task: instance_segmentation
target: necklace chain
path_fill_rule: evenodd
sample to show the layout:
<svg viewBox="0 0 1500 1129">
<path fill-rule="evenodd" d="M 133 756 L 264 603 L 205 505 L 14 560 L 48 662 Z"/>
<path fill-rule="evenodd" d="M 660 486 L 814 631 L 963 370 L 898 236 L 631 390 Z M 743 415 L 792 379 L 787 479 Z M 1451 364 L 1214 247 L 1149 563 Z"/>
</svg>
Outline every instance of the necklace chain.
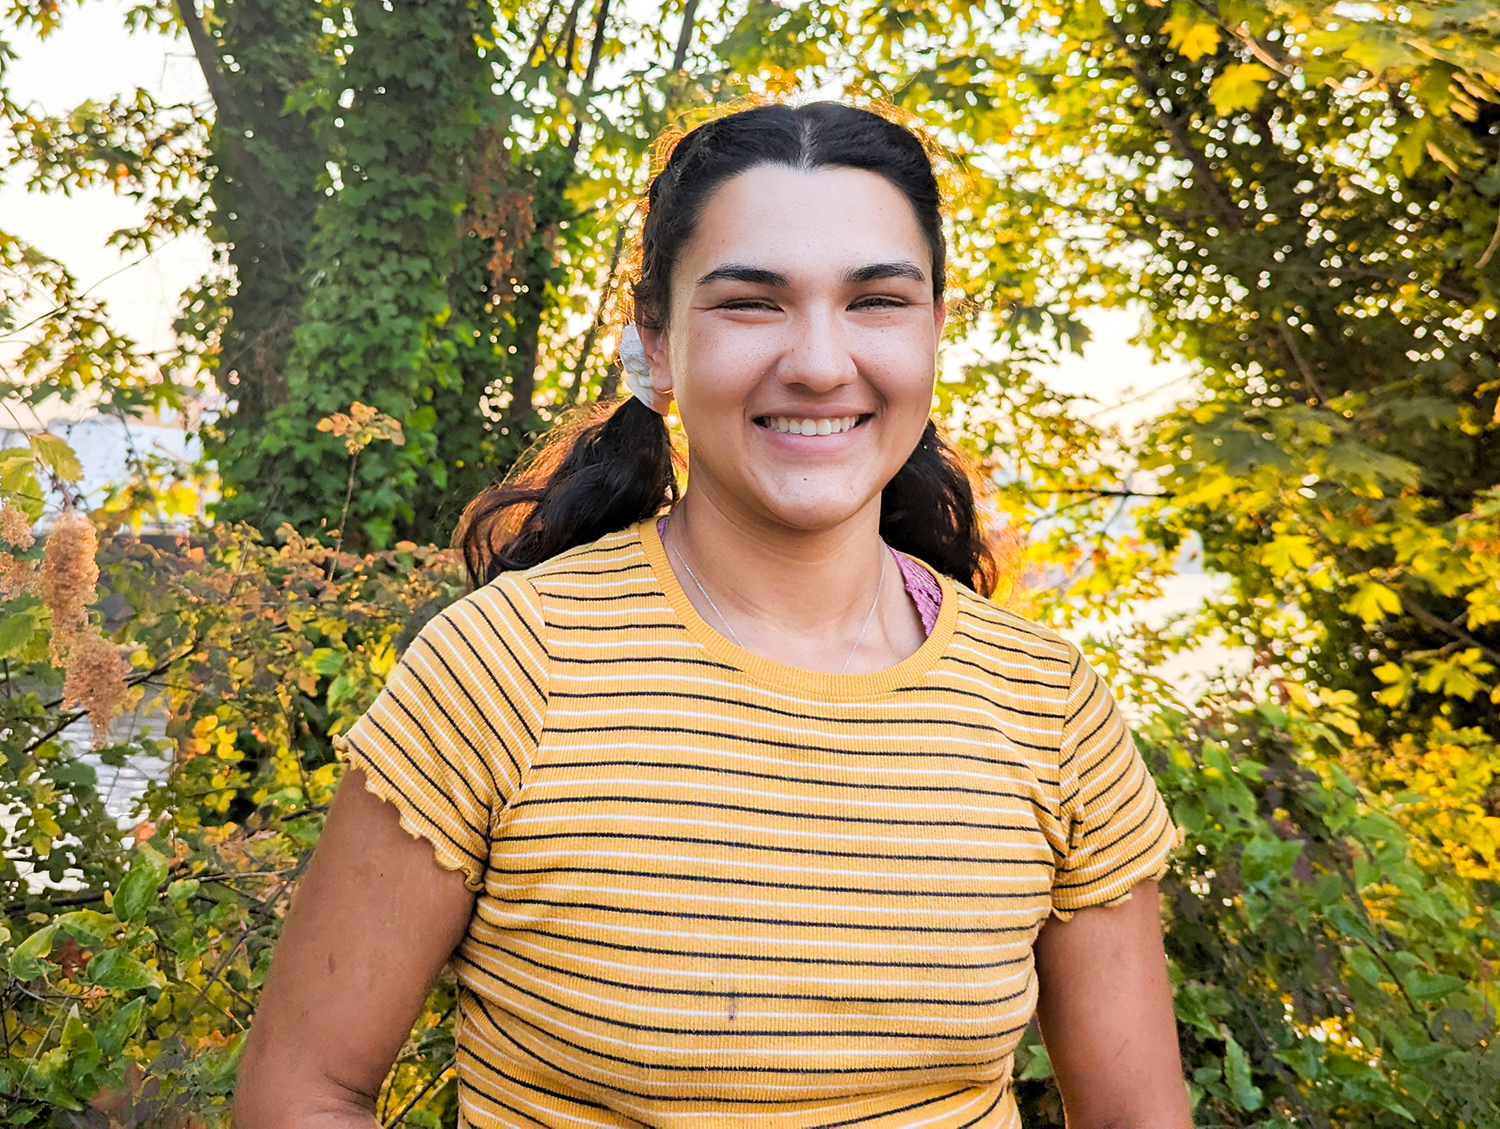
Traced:
<svg viewBox="0 0 1500 1129">
<path fill-rule="evenodd" d="M 706 589 L 681 551 L 672 534 L 673 521 L 670 514 L 665 524 L 664 544 L 669 545 L 676 558 L 683 566 L 694 585 L 727 630 L 734 643 L 743 649 L 747 649 L 735 630 Z M 844 674 L 863 640 L 879 604 L 886 572 L 888 552 L 882 542 L 881 568 L 875 596 L 857 637 L 838 673 Z"/>
</svg>

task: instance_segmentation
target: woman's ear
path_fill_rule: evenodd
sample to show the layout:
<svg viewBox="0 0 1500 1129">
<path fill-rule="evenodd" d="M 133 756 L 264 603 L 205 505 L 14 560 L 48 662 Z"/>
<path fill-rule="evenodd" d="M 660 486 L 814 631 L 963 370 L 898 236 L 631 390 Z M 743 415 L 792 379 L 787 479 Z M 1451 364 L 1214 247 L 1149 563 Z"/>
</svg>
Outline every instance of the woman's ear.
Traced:
<svg viewBox="0 0 1500 1129">
<path fill-rule="evenodd" d="M 670 399 L 673 394 L 674 382 L 666 346 L 666 333 L 662 330 L 649 328 L 636 324 L 646 359 L 650 367 L 650 381 L 653 391 L 662 399 Z"/>
</svg>

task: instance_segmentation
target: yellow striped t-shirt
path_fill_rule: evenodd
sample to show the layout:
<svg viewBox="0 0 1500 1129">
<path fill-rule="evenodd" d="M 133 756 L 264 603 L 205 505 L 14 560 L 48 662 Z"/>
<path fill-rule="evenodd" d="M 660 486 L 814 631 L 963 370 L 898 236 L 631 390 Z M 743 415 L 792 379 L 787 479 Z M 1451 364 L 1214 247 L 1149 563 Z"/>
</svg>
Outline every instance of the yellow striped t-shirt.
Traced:
<svg viewBox="0 0 1500 1129">
<path fill-rule="evenodd" d="M 339 743 L 344 755 L 477 895 L 475 914 L 455 957 L 462 992 L 457 1035 L 461 1120 L 472 1126 L 749 1128 L 1017 1126 L 1010 1086 L 1012 1054 L 1035 1008 L 1032 944 L 1046 917 L 1122 899 L 1136 882 L 1161 875 L 1173 837 L 1166 811 L 1104 685 L 1071 644 L 940 577 L 944 596 L 935 629 L 911 657 L 881 672 L 839 676 L 783 666 L 737 647 L 706 625 L 677 583 L 649 521 L 497 580 L 455 604 L 421 631 L 372 708 Z"/>
</svg>

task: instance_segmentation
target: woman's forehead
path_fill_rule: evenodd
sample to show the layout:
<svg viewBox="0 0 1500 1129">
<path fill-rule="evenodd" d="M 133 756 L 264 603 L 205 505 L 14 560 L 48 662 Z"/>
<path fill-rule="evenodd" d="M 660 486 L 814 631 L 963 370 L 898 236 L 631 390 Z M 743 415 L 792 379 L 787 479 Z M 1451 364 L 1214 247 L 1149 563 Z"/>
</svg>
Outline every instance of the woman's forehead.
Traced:
<svg viewBox="0 0 1500 1129">
<path fill-rule="evenodd" d="M 727 264 L 761 267 L 786 273 L 785 268 L 844 276 L 868 264 L 906 261 L 917 264 L 923 272 L 931 273 L 931 255 L 911 205 L 903 192 L 883 176 L 867 171 L 833 166 L 806 170 L 777 165 L 756 166 L 724 183 L 707 201 L 679 264 L 687 268 L 676 281 L 690 286 Z"/>
</svg>

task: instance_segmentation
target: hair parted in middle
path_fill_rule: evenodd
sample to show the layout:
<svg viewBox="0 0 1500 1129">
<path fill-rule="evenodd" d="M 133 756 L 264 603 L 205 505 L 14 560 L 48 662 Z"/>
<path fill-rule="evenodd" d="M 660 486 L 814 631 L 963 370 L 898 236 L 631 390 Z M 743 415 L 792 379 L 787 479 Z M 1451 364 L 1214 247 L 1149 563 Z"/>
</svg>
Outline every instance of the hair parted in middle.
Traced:
<svg viewBox="0 0 1500 1129">
<path fill-rule="evenodd" d="M 923 143 L 911 130 L 874 112 L 832 102 L 818 102 L 796 107 L 772 103 L 728 114 L 682 134 L 650 185 L 633 290 L 636 322 L 647 328 L 665 329 L 673 270 L 716 189 L 751 168 L 772 165 L 798 169 L 853 168 L 881 176 L 906 196 L 931 255 L 934 300 L 942 300 L 947 269 L 939 185 Z M 610 406 L 592 405 L 579 420 L 556 427 L 536 453 L 503 482 L 484 491 L 466 507 L 454 537 L 476 587 L 506 571 L 529 568 L 565 551 L 656 515 L 678 499 L 676 456 L 666 419 L 631 396 Z M 915 449 L 882 492 L 880 535 L 894 548 L 989 596 L 997 583 L 997 570 L 976 507 L 970 468 L 930 419 Z"/>
</svg>

